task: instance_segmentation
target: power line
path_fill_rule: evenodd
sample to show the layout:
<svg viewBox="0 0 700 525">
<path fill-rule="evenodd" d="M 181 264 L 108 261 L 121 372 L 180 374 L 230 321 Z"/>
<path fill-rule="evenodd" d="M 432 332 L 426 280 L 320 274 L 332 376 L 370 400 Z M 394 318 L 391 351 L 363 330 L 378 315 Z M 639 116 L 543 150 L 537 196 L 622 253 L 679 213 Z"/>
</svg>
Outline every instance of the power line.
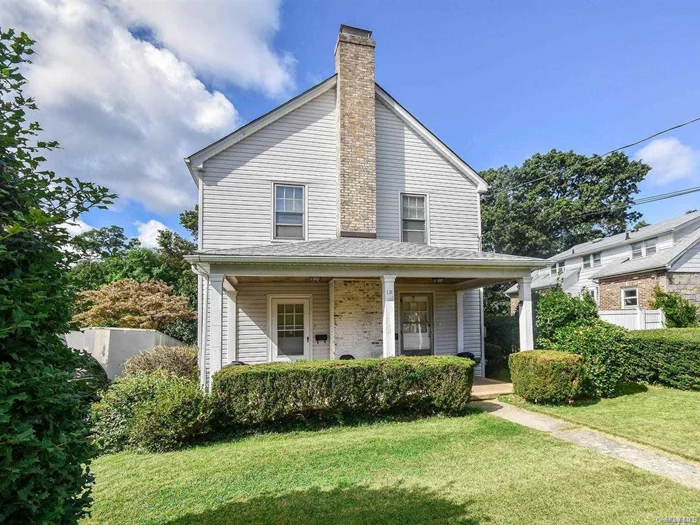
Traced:
<svg viewBox="0 0 700 525">
<path fill-rule="evenodd" d="M 612 150 L 600 156 L 599 164 L 610 154 L 629 148 L 676 129 L 686 126 L 695 122 L 700 121 L 700 117 L 698 117 L 655 133 L 644 138 Z M 523 183 L 512 188 L 509 190 L 514 190 L 545 179 L 551 175 L 546 175 Z M 574 168 L 581 166 L 580 163 L 566 171 L 561 177 L 567 175 Z"/>
</svg>

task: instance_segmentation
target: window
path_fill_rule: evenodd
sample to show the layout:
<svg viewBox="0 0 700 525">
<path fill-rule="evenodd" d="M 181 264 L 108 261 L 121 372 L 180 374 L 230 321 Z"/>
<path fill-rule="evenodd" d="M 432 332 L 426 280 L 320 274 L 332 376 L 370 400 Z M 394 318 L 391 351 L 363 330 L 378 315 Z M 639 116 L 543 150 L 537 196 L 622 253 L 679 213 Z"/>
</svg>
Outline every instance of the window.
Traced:
<svg viewBox="0 0 700 525">
<path fill-rule="evenodd" d="M 293 240 L 302 240 L 305 238 L 304 223 L 304 186 L 274 185 L 275 194 L 274 207 L 274 230 L 273 235 L 274 239 Z"/>
<path fill-rule="evenodd" d="M 601 252 L 597 252 L 593 254 L 583 255 L 583 268 L 589 268 L 593 267 L 593 268 L 601 266 Z"/>
<path fill-rule="evenodd" d="M 632 249 L 632 259 L 635 259 L 653 255 L 657 252 L 657 238 L 653 238 L 647 240 L 643 242 L 636 242 L 631 245 Z"/>
<path fill-rule="evenodd" d="M 414 195 L 402 194 L 401 198 L 402 202 L 402 242 L 427 243 L 426 212 L 426 197 L 423 195 Z"/>
<path fill-rule="evenodd" d="M 564 262 L 559 262 L 551 266 L 550 270 L 550 274 L 553 275 L 559 274 L 564 272 L 565 266 L 565 262 L 563 261 Z"/>
<path fill-rule="evenodd" d="M 645 248 L 646 256 L 649 256 L 655 254 L 657 250 L 656 249 L 656 238 L 652 239 L 650 239 L 645 241 Z"/>
<path fill-rule="evenodd" d="M 638 288 L 623 288 L 621 291 L 622 309 L 636 308 L 638 305 Z"/>
<path fill-rule="evenodd" d="M 632 259 L 635 259 L 643 257 L 643 244 L 640 242 L 636 243 L 631 244 L 632 250 Z"/>
</svg>

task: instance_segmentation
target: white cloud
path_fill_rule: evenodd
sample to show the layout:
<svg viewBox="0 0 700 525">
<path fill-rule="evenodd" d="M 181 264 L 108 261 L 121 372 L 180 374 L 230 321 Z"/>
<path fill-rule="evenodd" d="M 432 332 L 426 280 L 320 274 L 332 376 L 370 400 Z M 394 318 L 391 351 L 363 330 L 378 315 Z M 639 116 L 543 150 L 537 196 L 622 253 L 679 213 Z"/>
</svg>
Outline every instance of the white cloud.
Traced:
<svg viewBox="0 0 700 525">
<path fill-rule="evenodd" d="M 157 240 L 159 231 L 164 230 L 169 230 L 169 228 L 159 221 L 152 219 L 144 223 L 137 221 L 135 223 L 138 233 L 137 237 L 140 242 L 142 247 L 149 248 L 154 248 L 158 246 Z"/>
<path fill-rule="evenodd" d="M 213 85 L 232 83 L 273 94 L 280 93 L 292 86 L 289 59 L 274 52 L 270 44 L 279 24 L 279 7 L 276 1 L 209 1 L 205 3 L 185 1 L 163 2 L 126 0 L 109 6 L 99 0 L 24 0 L 20 2 L 0 2 L 0 18 L 5 25 L 26 31 L 38 41 L 32 65 L 27 67 L 27 93 L 37 99 L 40 120 L 48 138 L 59 140 L 63 148 L 49 155 L 49 167 L 61 174 L 98 182 L 118 193 L 123 200 L 140 202 L 147 210 L 163 213 L 179 211 L 194 204 L 196 193 L 182 158 L 240 125 L 236 109 L 220 91 L 211 91 L 198 79 L 198 73 Z M 134 34 L 151 34 L 156 44 L 138 38 Z"/>
<path fill-rule="evenodd" d="M 677 139 L 672 137 L 656 139 L 636 152 L 635 158 L 643 161 L 652 167 L 648 176 L 651 181 L 660 184 L 696 177 L 700 166 L 700 151 L 696 150 L 689 146 L 683 144 Z"/>
<path fill-rule="evenodd" d="M 82 220 L 78 219 L 71 222 L 64 223 L 61 225 L 68 233 L 71 238 L 91 230 L 95 228 Z"/>
</svg>

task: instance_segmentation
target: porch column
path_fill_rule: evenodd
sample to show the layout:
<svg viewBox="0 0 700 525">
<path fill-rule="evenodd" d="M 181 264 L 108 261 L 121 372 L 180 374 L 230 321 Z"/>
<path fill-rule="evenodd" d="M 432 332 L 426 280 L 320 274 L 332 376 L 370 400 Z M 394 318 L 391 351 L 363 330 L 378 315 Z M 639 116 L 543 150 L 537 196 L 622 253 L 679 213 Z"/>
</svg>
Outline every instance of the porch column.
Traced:
<svg viewBox="0 0 700 525">
<path fill-rule="evenodd" d="M 237 351 L 237 289 L 232 286 L 228 280 L 224 280 L 224 287 L 226 291 L 227 319 L 227 347 L 228 363 L 238 360 Z"/>
<path fill-rule="evenodd" d="M 531 293 L 531 288 L 532 278 L 529 276 L 518 279 L 520 309 L 519 316 L 519 328 L 520 350 L 530 350 L 534 349 L 533 312 Z"/>
<path fill-rule="evenodd" d="M 223 275 L 211 275 L 209 288 L 210 300 L 209 340 L 210 362 L 210 379 L 222 366 L 222 315 L 223 293 Z"/>
<path fill-rule="evenodd" d="M 464 302 L 465 290 L 459 290 L 455 292 L 456 298 L 456 304 L 457 326 L 457 352 L 464 352 Z"/>
<path fill-rule="evenodd" d="M 383 357 L 391 357 L 396 355 L 395 334 L 395 298 L 394 287 L 396 275 L 381 275 L 382 291 L 383 317 Z"/>
</svg>

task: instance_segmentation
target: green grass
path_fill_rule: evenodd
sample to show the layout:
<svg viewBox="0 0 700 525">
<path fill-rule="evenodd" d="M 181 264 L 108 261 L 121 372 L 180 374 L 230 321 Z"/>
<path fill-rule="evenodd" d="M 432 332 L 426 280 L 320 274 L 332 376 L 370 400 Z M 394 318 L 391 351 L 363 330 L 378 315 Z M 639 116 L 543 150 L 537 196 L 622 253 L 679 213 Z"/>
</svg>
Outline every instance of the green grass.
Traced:
<svg viewBox="0 0 700 525">
<path fill-rule="evenodd" d="M 611 524 L 654 523 L 669 516 L 700 516 L 700 493 L 607 457 L 483 413 L 475 413 L 463 418 L 433 418 L 401 423 L 387 423 L 310 432 L 262 435 L 166 454 L 120 454 L 101 457 L 94 462 L 95 479 L 93 517 L 84 523 L 133 524 L 145 523 L 184 524 L 327 524 L 385 524 L 504 523 Z"/>
<path fill-rule="evenodd" d="M 555 406 L 551 405 L 536 405 L 524 402 L 512 396 L 504 397 L 503 400 L 531 410 L 558 417 L 574 423 L 586 426 L 664 450 L 700 462 L 700 392 L 686 391 L 669 388 L 629 384 L 623 387 L 620 396 L 596 401 L 578 402 L 572 405 Z"/>
</svg>

